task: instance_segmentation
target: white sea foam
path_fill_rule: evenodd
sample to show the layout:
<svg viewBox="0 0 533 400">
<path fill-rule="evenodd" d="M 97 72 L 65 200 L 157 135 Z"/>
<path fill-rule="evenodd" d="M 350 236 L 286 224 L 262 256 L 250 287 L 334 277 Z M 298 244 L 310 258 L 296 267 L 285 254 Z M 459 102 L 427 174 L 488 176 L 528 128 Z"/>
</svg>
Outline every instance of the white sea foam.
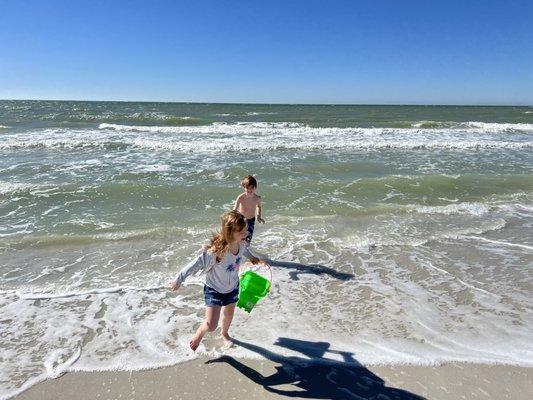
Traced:
<svg viewBox="0 0 533 400">
<path fill-rule="evenodd" d="M 74 297 L 86 297 L 87 295 L 100 294 L 104 294 L 117 293 L 129 291 L 144 291 L 161 290 L 167 288 L 163 285 L 159 286 L 147 287 L 142 288 L 122 286 L 105 288 L 89 290 L 85 291 L 78 291 L 63 293 L 15 293 L 19 298 L 23 300 L 37 300 L 54 299 Z"/>
<path fill-rule="evenodd" d="M 368 134 L 374 136 L 381 134 L 410 133 L 421 133 L 427 131 L 431 133 L 438 131 L 445 133 L 461 132 L 474 133 L 503 133 L 511 131 L 533 132 L 533 124 L 519 123 L 488 123 L 473 121 L 457 124 L 453 127 L 446 124 L 442 128 L 430 129 L 420 129 L 423 123 L 415 123 L 412 128 L 365 128 L 357 127 L 347 128 L 325 127 L 312 127 L 303 124 L 292 122 L 240 122 L 232 124 L 223 123 L 219 122 L 208 125 L 189 127 L 143 126 L 113 124 L 103 123 L 99 125 L 99 129 L 110 129 L 121 131 L 155 132 L 168 133 L 181 133 L 185 132 L 196 133 L 234 133 L 238 131 L 246 133 L 251 133 L 268 130 L 277 132 L 289 128 L 301 132 L 312 132 L 316 134 L 340 134 L 345 133 Z"/>
<path fill-rule="evenodd" d="M 429 240 L 434 241 L 438 241 L 442 239 L 459 239 L 465 236 L 474 234 L 481 235 L 490 232 L 498 231 L 502 229 L 506 226 L 506 221 L 500 218 L 493 221 L 489 221 L 481 224 L 477 226 L 472 226 L 464 228 L 460 228 L 448 231 L 431 237 Z"/>
<path fill-rule="evenodd" d="M 140 165 L 135 168 L 139 172 L 162 172 L 169 171 L 171 167 L 167 164 L 154 164 L 150 165 Z"/>
<path fill-rule="evenodd" d="M 525 244 L 514 243 L 510 243 L 505 241 L 495 240 L 490 239 L 477 236 L 464 236 L 466 237 L 473 238 L 476 240 L 483 241 L 500 245 L 511 247 L 515 247 L 528 250 L 533 250 L 533 246 L 523 245 Z"/>
<path fill-rule="evenodd" d="M 533 124 L 527 123 L 490 123 L 474 121 L 471 121 L 466 123 L 467 126 L 474 128 L 478 128 L 483 129 L 487 131 L 497 132 L 506 131 L 518 131 L 533 132 Z"/>
<path fill-rule="evenodd" d="M 264 115 L 274 115 L 279 114 L 276 112 L 248 112 L 245 114 L 249 116 Z"/>
<path fill-rule="evenodd" d="M 469 214 L 479 216 L 483 215 L 489 212 L 489 205 L 482 203 L 460 203 L 456 204 L 452 204 L 444 206 L 412 206 L 411 208 L 415 211 L 420 213 L 435 214 L 453 215 L 454 214 Z"/>
<path fill-rule="evenodd" d="M 36 187 L 36 185 L 34 185 L 26 183 L 0 181 L 0 195 L 4 195 L 11 194 L 22 191 L 25 191 L 32 188 Z"/>
<path fill-rule="evenodd" d="M 250 140 L 238 142 L 234 141 L 216 141 L 196 143 L 189 143 L 171 142 L 164 140 L 140 139 L 133 139 L 129 144 L 139 148 L 158 150 L 166 150 L 178 152 L 191 153 L 201 152 L 210 153 L 233 152 L 245 152 L 251 149 L 266 151 L 307 150 L 371 150 L 396 149 L 413 150 L 436 149 L 474 150 L 481 149 L 524 149 L 533 148 L 533 141 L 521 142 L 491 141 L 470 141 L 452 142 L 435 140 L 431 141 L 411 140 L 402 142 L 398 140 L 373 140 L 369 141 L 333 140 L 325 142 L 312 141 L 312 139 L 302 138 L 299 142 L 296 138 L 286 140 L 279 138 L 275 140 Z"/>
<path fill-rule="evenodd" d="M 521 124 L 502 124 L 500 131 L 496 129 L 498 125 L 467 127 L 459 129 L 447 128 L 433 130 L 385 128 L 316 128 L 292 122 L 278 122 L 274 123 L 258 122 L 229 124 L 217 123 L 208 126 L 186 127 L 145 127 L 107 124 L 101 124 L 99 129 L 110 129 L 124 132 L 157 133 L 173 136 L 171 138 L 163 137 L 135 137 L 129 143 L 137 147 L 182 152 L 211 152 L 244 151 L 253 148 L 269 151 L 281 150 L 356 149 L 467 149 L 520 149 L 533 147 L 533 140 L 521 136 L 515 137 L 499 136 L 511 127 L 516 130 L 533 130 L 533 125 Z"/>
<path fill-rule="evenodd" d="M 493 124 L 481 127 L 427 129 L 371 128 L 317 128 L 291 122 L 253 122 L 231 124 L 217 123 L 210 125 L 181 127 L 142 126 L 107 124 L 100 124 L 98 131 L 82 130 L 50 129 L 20 134 L 7 134 L 0 145 L 0 149 L 6 150 L 29 149 L 38 147 L 65 149 L 85 148 L 128 147 L 188 153 L 216 153 L 248 151 L 252 149 L 264 151 L 297 150 L 351 150 L 380 149 L 406 149 L 410 150 L 437 149 L 473 150 L 482 149 L 525 149 L 533 147 L 533 140 L 527 132 L 527 124 Z M 508 125 L 513 125 L 513 132 L 508 132 Z"/>
<path fill-rule="evenodd" d="M 492 123 L 476 121 L 459 122 L 449 121 L 421 121 L 410 124 L 414 128 L 439 129 L 445 128 L 459 130 L 466 130 L 474 132 L 479 132 L 480 129 L 484 132 L 516 132 L 520 131 L 529 132 L 533 132 L 533 124 L 527 123 Z"/>
</svg>

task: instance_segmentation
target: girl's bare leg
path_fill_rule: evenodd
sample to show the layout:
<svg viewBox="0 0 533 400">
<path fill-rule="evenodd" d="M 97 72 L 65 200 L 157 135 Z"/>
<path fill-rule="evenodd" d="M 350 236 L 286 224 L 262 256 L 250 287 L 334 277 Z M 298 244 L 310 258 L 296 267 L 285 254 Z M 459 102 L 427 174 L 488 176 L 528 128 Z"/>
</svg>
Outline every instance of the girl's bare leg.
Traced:
<svg viewBox="0 0 533 400">
<path fill-rule="evenodd" d="M 221 306 L 206 306 L 205 315 L 205 319 L 197 330 L 195 334 L 189 342 L 190 348 L 194 351 L 197 349 L 202 339 L 207 332 L 212 332 L 217 328 L 220 314 Z"/>
<path fill-rule="evenodd" d="M 229 335 L 228 331 L 232 321 L 235 309 L 236 303 L 234 303 L 222 307 L 221 331 L 221 335 L 225 346 L 231 346 L 233 343 Z"/>
</svg>

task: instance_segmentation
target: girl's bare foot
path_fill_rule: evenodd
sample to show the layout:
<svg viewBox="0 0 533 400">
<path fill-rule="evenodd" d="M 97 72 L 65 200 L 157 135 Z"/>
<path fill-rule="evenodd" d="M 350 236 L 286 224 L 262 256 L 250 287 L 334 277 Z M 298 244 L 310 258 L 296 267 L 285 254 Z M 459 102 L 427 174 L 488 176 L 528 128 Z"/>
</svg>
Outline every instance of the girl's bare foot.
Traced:
<svg viewBox="0 0 533 400">
<path fill-rule="evenodd" d="M 229 348 L 233 346 L 233 342 L 231 338 L 228 334 L 221 334 L 221 337 L 223 341 L 223 347 L 225 348 Z"/>
<path fill-rule="evenodd" d="M 196 351 L 200 343 L 202 338 L 195 335 L 190 341 L 189 343 L 190 347 L 193 351 Z"/>
</svg>

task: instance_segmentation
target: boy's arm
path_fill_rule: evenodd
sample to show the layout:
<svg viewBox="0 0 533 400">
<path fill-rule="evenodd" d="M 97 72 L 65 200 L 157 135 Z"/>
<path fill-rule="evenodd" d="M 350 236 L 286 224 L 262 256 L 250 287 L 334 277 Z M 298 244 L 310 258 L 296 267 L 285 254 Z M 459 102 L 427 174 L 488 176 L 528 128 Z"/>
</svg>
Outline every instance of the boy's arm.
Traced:
<svg viewBox="0 0 533 400">
<path fill-rule="evenodd" d="M 263 223 L 265 223 L 265 221 L 262 217 L 262 200 L 260 196 L 259 198 L 256 206 L 257 212 L 257 218 L 258 222 Z"/>
<path fill-rule="evenodd" d="M 236 199 L 234 203 L 233 209 L 234 211 L 238 211 L 238 209 L 240 201 L 241 196 L 239 195 Z"/>
</svg>

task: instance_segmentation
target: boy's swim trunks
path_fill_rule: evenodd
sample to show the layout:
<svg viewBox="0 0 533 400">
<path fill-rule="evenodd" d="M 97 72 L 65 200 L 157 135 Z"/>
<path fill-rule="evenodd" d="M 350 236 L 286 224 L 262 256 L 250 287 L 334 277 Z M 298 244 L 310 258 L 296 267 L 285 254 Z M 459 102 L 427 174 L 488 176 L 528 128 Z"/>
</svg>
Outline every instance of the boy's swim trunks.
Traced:
<svg viewBox="0 0 533 400">
<path fill-rule="evenodd" d="M 248 225 L 248 235 L 245 240 L 249 243 L 251 242 L 253 236 L 255 223 L 256 218 L 254 217 L 246 220 Z"/>
</svg>

